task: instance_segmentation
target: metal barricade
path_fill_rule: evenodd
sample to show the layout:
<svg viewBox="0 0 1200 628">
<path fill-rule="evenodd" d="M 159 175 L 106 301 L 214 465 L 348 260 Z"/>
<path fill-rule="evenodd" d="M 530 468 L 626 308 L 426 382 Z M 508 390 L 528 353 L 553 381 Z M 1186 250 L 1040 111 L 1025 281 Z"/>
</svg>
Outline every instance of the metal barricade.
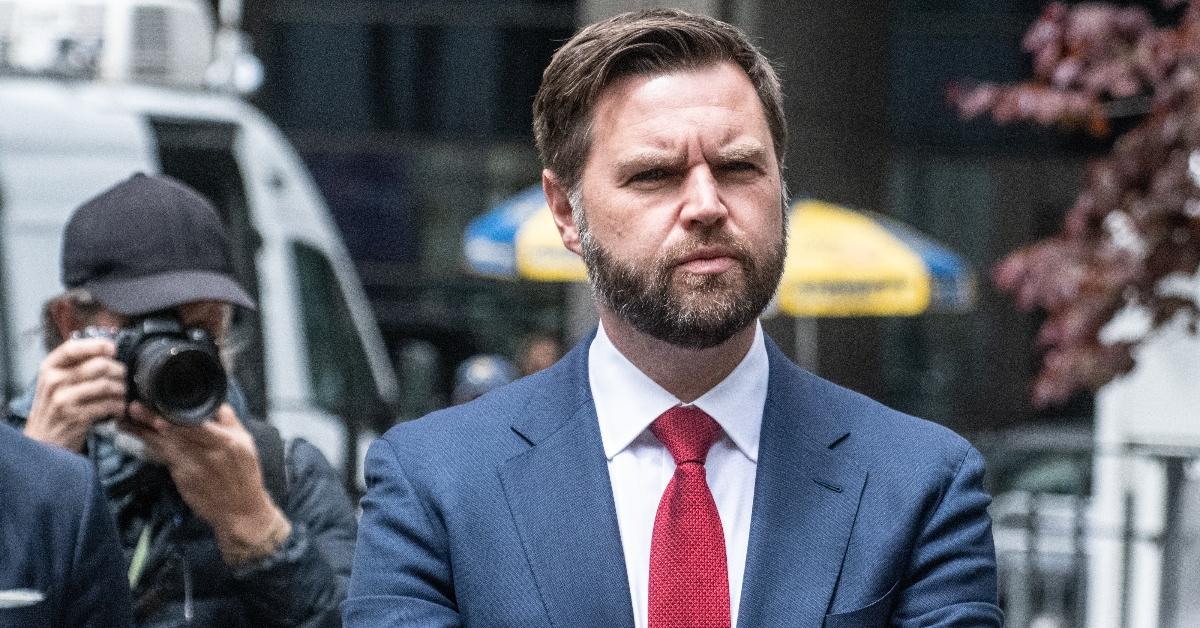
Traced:
<svg viewBox="0 0 1200 628">
<path fill-rule="evenodd" d="M 1112 626 L 1122 628 L 1179 628 L 1200 626 L 1200 507 L 1200 449 L 1145 447 L 1131 445 L 1110 451 L 1095 451 L 1093 457 L 1112 456 L 1121 462 L 1120 500 L 1111 501 L 1112 486 L 1102 502 L 1099 485 L 1086 495 L 1011 490 L 994 496 L 991 511 L 997 555 L 1000 598 L 1007 625 L 1016 628 L 1055 628 Z M 1089 616 L 1089 596 L 1117 596 L 1104 601 L 1118 613 L 1104 620 Z"/>
</svg>

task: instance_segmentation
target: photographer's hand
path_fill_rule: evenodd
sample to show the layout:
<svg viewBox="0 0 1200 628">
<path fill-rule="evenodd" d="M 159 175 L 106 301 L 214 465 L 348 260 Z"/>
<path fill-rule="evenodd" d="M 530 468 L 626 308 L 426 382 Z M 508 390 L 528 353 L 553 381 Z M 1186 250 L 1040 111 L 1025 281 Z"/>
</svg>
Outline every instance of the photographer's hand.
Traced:
<svg viewBox="0 0 1200 628">
<path fill-rule="evenodd" d="M 24 430 L 25 434 L 33 439 L 52 444 L 77 452 L 81 451 L 89 428 L 96 422 L 124 414 L 126 405 L 125 366 L 115 360 L 116 348 L 112 341 L 101 338 L 69 339 L 49 353 L 40 365 L 33 403 Z"/>
<path fill-rule="evenodd" d="M 291 532 L 291 524 L 266 491 L 253 439 L 228 404 L 222 404 L 215 418 L 197 426 L 175 425 L 156 415 L 140 402 L 130 403 L 128 418 L 119 422 L 119 427 L 143 439 L 157 457 L 165 463 L 180 494 L 193 511 L 213 528 L 218 546 L 227 565 L 236 566 L 269 555 L 279 547 Z"/>
</svg>

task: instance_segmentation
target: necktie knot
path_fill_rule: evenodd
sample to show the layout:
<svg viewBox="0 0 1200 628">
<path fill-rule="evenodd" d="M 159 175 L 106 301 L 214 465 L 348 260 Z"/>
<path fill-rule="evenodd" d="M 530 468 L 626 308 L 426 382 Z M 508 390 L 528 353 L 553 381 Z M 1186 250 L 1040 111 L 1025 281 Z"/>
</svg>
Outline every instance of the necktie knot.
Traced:
<svg viewBox="0 0 1200 628">
<path fill-rule="evenodd" d="M 720 424 L 697 406 L 674 406 L 662 414 L 653 422 L 650 428 L 653 433 L 672 455 L 677 465 L 692 462 L 703 464 L 711 447 L 717 439 L 721 431 Z"/>
</svg>

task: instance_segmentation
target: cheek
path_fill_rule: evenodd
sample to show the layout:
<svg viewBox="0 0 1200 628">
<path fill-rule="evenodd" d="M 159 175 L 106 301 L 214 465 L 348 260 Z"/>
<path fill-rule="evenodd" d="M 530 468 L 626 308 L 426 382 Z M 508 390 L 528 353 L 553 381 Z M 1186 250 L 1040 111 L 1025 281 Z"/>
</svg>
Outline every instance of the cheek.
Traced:
<svg viewBox="0 0 1200 628">
<path fill-rule="evenodd" d="M 638 221 L 630 220 L 620 225 L 613 241 L 613 246 L 623 253 L 622 257 L 639 265 L 648 265 L 658 262 L 664 256 L 669 254 L 671 246 L 682 234 L 678 233 L 676 225 L 669 220 L 651 221 L 646 220 Z"/>
<path fill-rule="evenodd" d="M 782 205 L 781 192 L 777 186 L 771 185 L 744 189 L 734 196 L 734 203 L 741 209 L 742 217 L 739 221 L 743 227 L 765 241 L 772 242 L 780 237 L 783 231 L 784 217 L 784 209 Z"/>
<path fill-rule="evenodd" d="M 663 255 L 665 244 L 680 236 L 677 232 L 683 230 L 679 223 L 679 198 L 665 193 L 659 196 L 642 193 L 632 193 L 626 190 L 590 188 L 585 184 L 584 206 L 586 210 L 588 229 L 599 244 L 618 258 L 627 262 L 649 263 Z"/>
<path fill-rule="evenodd" d="M 637 248 L 651 231 L 646 219 L 646 212 L 625 211 L 622 206 L 609 203 L 587 203 L 587 225 L 594 238 L 608 249 L 628 251 Z"/>
</svg>

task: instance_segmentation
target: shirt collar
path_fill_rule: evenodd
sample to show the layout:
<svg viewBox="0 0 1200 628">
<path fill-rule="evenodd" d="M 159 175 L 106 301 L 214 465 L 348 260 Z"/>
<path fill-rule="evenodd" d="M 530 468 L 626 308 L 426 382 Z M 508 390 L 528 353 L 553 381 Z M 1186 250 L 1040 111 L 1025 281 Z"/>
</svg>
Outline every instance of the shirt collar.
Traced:
<svg viewBox="0 0 1200 628">
<path fill-rule="evenodd" d="M 613 345 L 601 324 L 589 349 L 589 379 L 606 457 L 611 460 L 642 434 L 659 415 L 682 402 L 644 374 Z M 740 451 L 753 462 L 757 462 L 760 431 L 767 390 L 768 360 L 761 325 L 757 324 L 751 348 L 743 359 L 727 377 L 699 398 L 693 404 L 713 417 Z"/>
</svg>

